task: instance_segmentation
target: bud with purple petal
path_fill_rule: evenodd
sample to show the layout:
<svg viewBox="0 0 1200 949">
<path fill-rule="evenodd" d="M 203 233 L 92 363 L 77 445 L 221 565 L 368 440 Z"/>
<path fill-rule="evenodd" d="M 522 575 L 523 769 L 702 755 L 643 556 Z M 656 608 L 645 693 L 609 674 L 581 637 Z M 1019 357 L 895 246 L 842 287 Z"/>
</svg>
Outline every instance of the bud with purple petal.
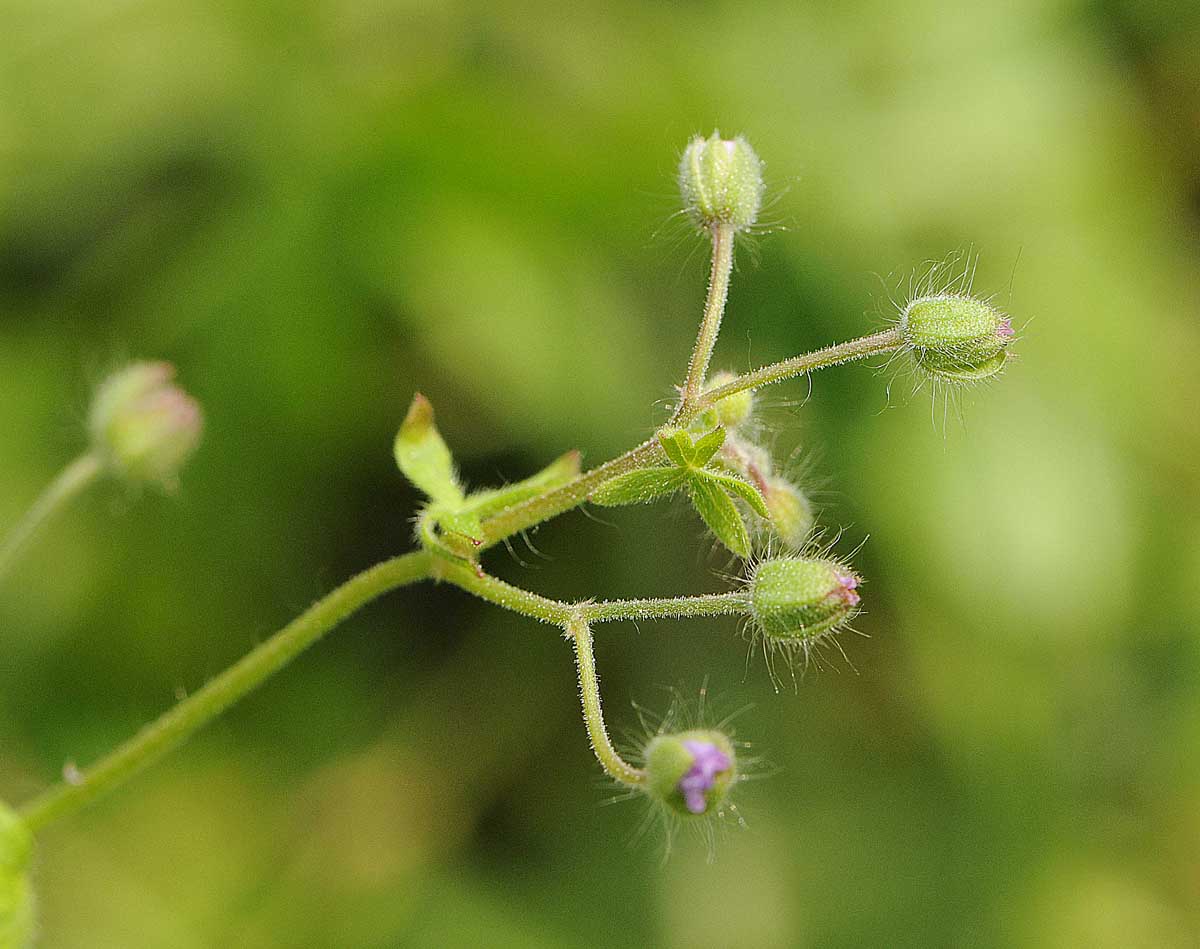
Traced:
<svg viewBox="0 0 1200 949">
<path fill-rule="evenodd" d="M 860 580 L 848 567 L 832 559 L 820 558 L 786 557 L 767 560 L 758 565 L 749 585 L 750 611 L 757 627 L 768 641 L 781 645 L 803 644 L 843 627 L 858 611 L 860 600 L 857 590 Z"/>
<path fill-rule="evenodd" d="M 718 811 L 737 776 L 735 753 L 730 739 L 720 732 L 709 730 L 692 730 L 679 733 L 659 735 L 652 739 L 645 751 L 647 787 L 651 794 L 673 811 L 685 816 L 699 816 Z"/>
</svg>

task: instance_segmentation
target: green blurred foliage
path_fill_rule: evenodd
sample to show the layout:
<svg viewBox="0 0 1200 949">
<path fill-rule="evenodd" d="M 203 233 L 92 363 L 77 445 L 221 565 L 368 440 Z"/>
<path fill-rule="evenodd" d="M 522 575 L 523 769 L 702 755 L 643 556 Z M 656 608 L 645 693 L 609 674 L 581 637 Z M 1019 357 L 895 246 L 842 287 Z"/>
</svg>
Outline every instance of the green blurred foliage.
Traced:
<svg viewBox="0 0 1200 949">
<path fill-rule="evenodd" d="M 53 781 L 64 761 L 89 762 L 354 571 L 408 546 L 415 495 L 393 470 L 390 442 L 414 389 L 428 394 L 471 485 L 524 476 L 573 446 L 595 463 L 646 435 L 681 377 L 703 293 L 704 251 L 675 212 L 673 161 L 693 132 L 744 132 L 767 162 L 773 230 L 742 249 L 717 366 L 744 368 L 880 327 L 924 261 L 969 248 L 980 254 L 976 289 L 993 293 L 1024 336 L 1006 379 L 951 402 L 856 366 L 793 383 L 767 395 L 783 452 L 799 447 L 828 528 L 845 527 L 842 554 L 870 535 L 857 559 L 869 613 L 836 662 L 777 695 L 728 620 L 605 628 L 597 649 L 614 729 L 639 730 L 631 700 L 657 710 L 706 682 L 723 708 L 755 704 L 736 722 L 772 776 L 739 789 L 749 828 L 720 835 L 716 863 L 686 834 L 663 865 L 661 835 L 628 845 L 644 814 L 638 802 L 609 806 L 578 717 L 570 651 L 551 631 L 432 586 L 401 592 L 368 609 L 175 756 L 102 804 L 42 835 L 34 869 L 45 947 L 508 946 L 1194 946 L 1200 938 L 1200 178 L 1200 16 L 1193 2 L 1019 0 L 1008 4 L 612 3 L 580 9 L 544 1 L 2 0 L 0 14 L 0 525 L 8 525 L 80 446 L 89 387 L 126 357 L 169 358 L 208 411 L 207 437 L 175 497 L 133 496 L 110 484 L 55 521 L 0 590 L 0 798 L 18 802 Z M 494 562 L 499 573 L 554 596 L 654 595 L 722 587 L 696 522 L 678 508 L 566 515 Z"/>
</svg>

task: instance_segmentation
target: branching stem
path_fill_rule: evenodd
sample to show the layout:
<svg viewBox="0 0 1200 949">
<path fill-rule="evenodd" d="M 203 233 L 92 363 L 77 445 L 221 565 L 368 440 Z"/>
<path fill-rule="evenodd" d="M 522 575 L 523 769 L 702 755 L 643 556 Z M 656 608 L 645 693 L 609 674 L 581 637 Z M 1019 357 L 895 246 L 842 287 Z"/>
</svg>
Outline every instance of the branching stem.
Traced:
<svg viewBox="0 0 1200 949">
<path fill-rule="evenodd" d="M 712 227 L 712 261 L 705 307 L 696 343 L 691 357 L 679 407 L 676 413 L 676 421 L 681 420 L 698 402 L 702 394 L 711 358 L 718 336 L 727 300 L 733 263 L 735 229 L 731 224 L 717 223 Z"/>
</svg>

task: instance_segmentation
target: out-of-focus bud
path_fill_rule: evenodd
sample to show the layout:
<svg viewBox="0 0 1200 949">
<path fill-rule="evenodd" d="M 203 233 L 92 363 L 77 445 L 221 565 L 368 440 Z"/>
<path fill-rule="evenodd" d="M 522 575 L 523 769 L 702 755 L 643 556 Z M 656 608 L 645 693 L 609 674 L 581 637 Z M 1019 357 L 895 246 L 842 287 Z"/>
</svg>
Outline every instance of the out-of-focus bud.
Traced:
<svg viewBox="0 0 1200 949">
<path fill-rule="evenodd" d="M 854 573 L 837 561 L 821 558 L 787 557 L 767 560 L 759 564 L 750 583 L 750 609 L 755 623 L 767 640 L 785 645 L 810 641 L 847 623 L 857 613 L 860 598 L 856 590 L 860 581 Z"/>
<path fill-rule="evenodd" d="M 173 486 L 183 465 L 198 445 L 203 427 L 203 417 L 199 404 L 173 382 L 175 368 L 167 362 L 133 363 L 108 378 L 97 391 L 90 410 L 89 427 L 94 448 L 117 473 L 133 481 L 156 484 L 168 488 Z"/>
<path fill-rule="evenodd" d="M 32 838 L 26 826 L 13 811 L 0 801 L 0 946 L 4 949 L 20 949 L 32 945 L 34 922 L 33 896 L 28 874 L 28 867 L 32 845 Z"/>
<path fill-rule="evenodd" d="M 671 810 L 685 816 L 699 816 L 719 809 L 736 777 L 736 756 L 730 739 L 720 732 L 711 730 L 692 730 L 679 733 L 659 735 L 651 740 L 645 751 L 648 791 Z"/>
<path fill-rule="evenodd" d="M 761 205 L 763 189 L 762 162 L 744 138 L 722 139 L 718 131 L 707 138 L 697 136 L 690 141 L 681 159 L 679 173 L 680 190 L 685 210 L 700 229 L 707 230 L 718 224 L 730 225 L 736 230 L 746 229 L 755 223 Z"/>
<path fill-rule="evenodd" d="M 737 428 L 751 419 L 754 406 L 754 393 L 750 390 L 745 390 L 722 399 L 714 405 L 718 424 L 730 429 Z M 736 374 L 728 371 L 721 371 L 712 376 L 706 388 L 713 390 L 736 379 Z"/>
<path fill-rule="evenodd" d="M 766 488 L 763 493 L 770 516 L 770 527 L 788 548 L 800 549 L 808 538 L 814 523 L 814 518 L 810 502 L 801 490 L 783 477 L 773 476 L 766 480 Z"/>
<path fill-rule="evenodd" d="M 935 378 L 954 383 L 962 383 L 986 379 L 1000 373 L 1007 359 L 1007 348 L 1014 334 L 1010 320 L 989 304 L 973 297 L 957 294 L 937 294 L 914 299 L 902 312 L 899 325 L 902 336 L 919 369 Z"/>
</svg>

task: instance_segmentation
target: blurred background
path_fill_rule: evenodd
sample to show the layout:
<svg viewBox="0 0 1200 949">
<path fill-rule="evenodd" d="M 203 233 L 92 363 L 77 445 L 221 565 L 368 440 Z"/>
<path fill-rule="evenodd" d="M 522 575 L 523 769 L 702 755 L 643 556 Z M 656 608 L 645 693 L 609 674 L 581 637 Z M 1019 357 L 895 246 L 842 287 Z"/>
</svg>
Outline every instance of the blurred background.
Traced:
<svg viewBox="0 0 1200 949">
<path fill-rule="evenodd" d="M 2 0 L 0 21 L 0 530 L 82 446 L 90 389 L 125 358 L 169 358 L 208 412 L 205 442 L 171 498 L 105 483 L 56 520 L 0 587 L 0 798 L 17 804 L 56 779 L 65 761 L 90 762 L 357 570 L 408 547 L 416 495 L 394 471 L 390 442 L 414 390 L 426 392 L 471 484 L 519 478 L 575 446 L 594 464 L 624 449 L 659 423 L 692 344 L 706 277 L 706 248 L 675 215 L 674 163 L 692 133 L 746 133 L 768 165 L 771 227 L 742 248 L 716 367 L 742 369 L 882 327 L 926 260 L 977 252 L 976 290 L 994 294 L 1024 336 L 1007 377 L 951 405 L 858 364 L 770 390 L 766 415 L 780 453 L 805 471 L 826 527 L 867 578 L 862 636 L 843 636 L 845 654 L 777 692 L 730 620 L 602 627 L 597 648 L 612 729 L 637 736 L 636 702 L 658 713 L 707 684 L 717 714 L 751 705 L 735 722 L 769 776 L 738 789 L 747 827 L 719 832 L 714 864 L 702 839 L 682 833 L 666 863 L 660 830 L 635 839 L 645 805 L 611 800 L 579 723 L 571 651 L 552 631 L 440 587 L 411 588 L 375 603 L 162 765 L 40 839 L 35 871 L 45 947 L 734 946 L 1196 946 L 1200 941 L 1200 10 L 1191 2 L 1023 0 L 991 4 L 613 2 L 582 10 L 555 3 L 380 0 Z M 726 566 L 681 504 L 561 518 L 489 564 L 506 578 L 557 597 L 655 595 L 725 589 Z"/>
</svg>

